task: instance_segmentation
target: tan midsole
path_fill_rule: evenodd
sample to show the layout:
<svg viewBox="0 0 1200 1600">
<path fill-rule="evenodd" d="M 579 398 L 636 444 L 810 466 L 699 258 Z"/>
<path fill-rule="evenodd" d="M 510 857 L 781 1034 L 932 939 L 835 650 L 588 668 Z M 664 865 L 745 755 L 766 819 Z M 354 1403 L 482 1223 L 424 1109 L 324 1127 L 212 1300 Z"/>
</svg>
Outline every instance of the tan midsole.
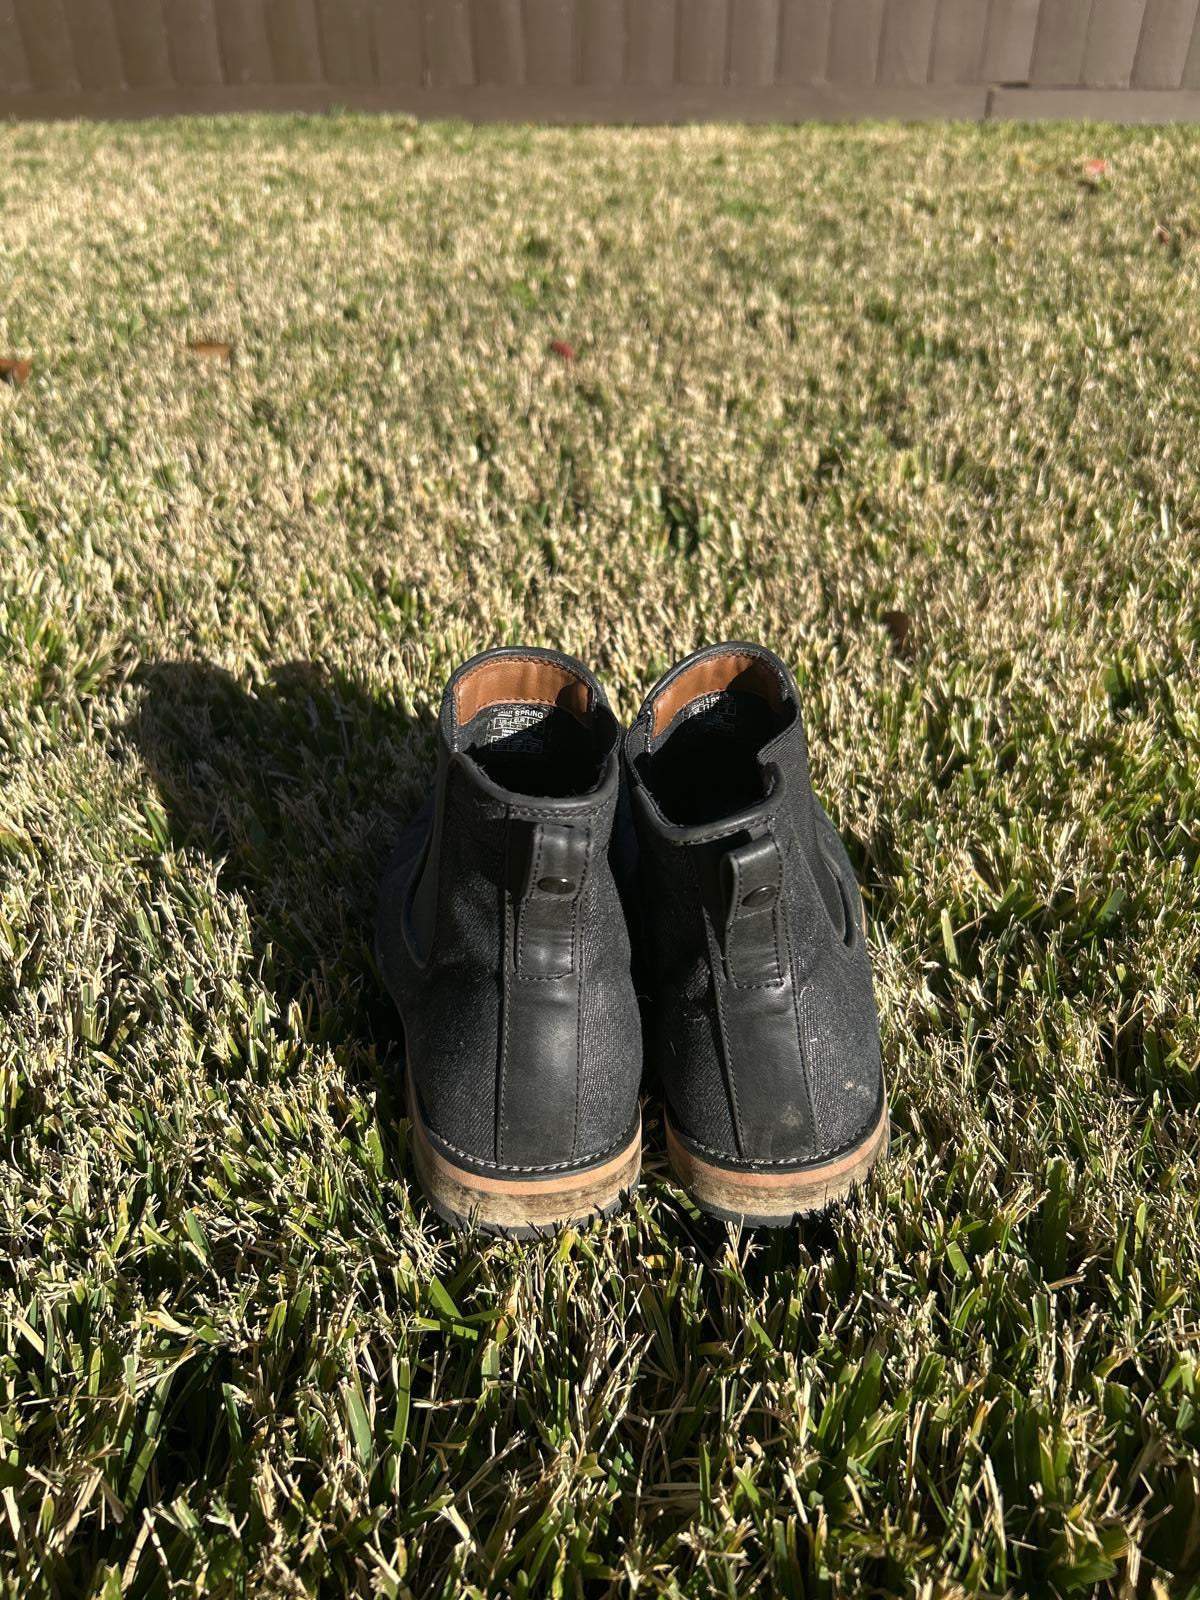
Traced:
<svg viewBox="0 0 1200 1600">
<path fill-rule="evenodd" d="M 637 1181 L 641 1164 L 641 1123 L 627 1146 L 613 1157 L 594 1167 L 520 1177 L 503 1177 L 477 1173 L 453 1163 L 434 1148 L 422 1123 L 410 1079 L 408 1088 L 410 1117 L 414 1135 L 414 1155 L 420 1179 L 432 1196 L 450 1209 L 464 1216 L 474 1211 L 481 1220 L 509 1225 L 540 1225 L 572 1219 L 609 1206 Z"/>
<path fill-rule="evenodd" d="M 835 1160 L 797 1170 L 755 1170 L 724 1167 L 704 1160 L 681 1142 L 666 1117 L 667 1146 L 671 1164 L 681 1183 L 723 1203 L 730 1196 L 745 1200 L 759 1194 L 773 1201 L 794 1203 L 796 1210 L 816 1201 L 835 1198 L 863 1177 L 886 1147 L 890 1129 L 886 1103 L 876 1124 L 860 1145 Z"/>
</svg>

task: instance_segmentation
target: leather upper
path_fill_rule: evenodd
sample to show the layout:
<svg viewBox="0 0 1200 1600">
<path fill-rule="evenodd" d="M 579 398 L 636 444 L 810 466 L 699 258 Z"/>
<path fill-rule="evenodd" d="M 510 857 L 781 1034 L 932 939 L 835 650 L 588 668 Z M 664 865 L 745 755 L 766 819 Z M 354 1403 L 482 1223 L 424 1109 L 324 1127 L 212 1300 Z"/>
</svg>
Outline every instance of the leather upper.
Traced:
<svg viewBox="0 0 1200 1600">
<path fill-rule="evenodd" d="M 431 795 L 402 837 L 382 883 L 377 944 L 383 974 L 404 1019 L 408 1062 L 427 1130 L 458 1162 L 487 1171 L 534 1174 L 599 1159 L 628 1141 L 637 1118 L 641 1060 L 640 1021 L 630 973 L 629 942 L 610 852 L 619 795 L 619 732 L 596 679 L 579 663 L 550 650 L 489 651 L 461 667 L 447 686 L 438 727 L 438 770 Z M 529 768 L 565 793 L 537 793 L 498 781 L 495 772 L 521 771 L 552 717 L 559 717 L 581 771 L 595 756 L 595 771 L 583 787 L 570 783 L 569 761 L 556 762 L 552 747 Z"/>
<path fill-rule="evenodd" d="M 756 645 L 713 646 L 681 663 L 653 689 L 625 742 L 625 757 L 638 838 L 649 994 L 647 1054 L 660 1076 L 675 1128 L 710 1154 L 736 1163 L 793 1165 L 822 1160 L 858 1141 L 882 1110 L 883 1085 L 877 1020 L 857 882 L 842 843 L 813 795 L 795 681 L 781 660 Z M 729 789 L 730 721 L 748 710 L 767 732 L 741 753 L 748 787 L 729 809 L 682 822 L 671 819 L 666 783 L 655 782 L 672 736 L 687 739 L 689 791 L 701 787 L 708 772 L 718 797 Z"/>
</svg>

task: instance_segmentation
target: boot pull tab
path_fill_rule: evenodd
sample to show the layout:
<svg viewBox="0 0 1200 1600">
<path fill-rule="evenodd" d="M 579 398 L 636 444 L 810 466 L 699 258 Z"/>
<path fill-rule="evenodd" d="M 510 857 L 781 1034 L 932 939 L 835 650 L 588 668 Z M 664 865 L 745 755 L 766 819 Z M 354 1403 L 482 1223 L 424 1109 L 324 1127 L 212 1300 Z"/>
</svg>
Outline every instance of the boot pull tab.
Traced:
<svg viewBox="0 0 1200 1600">
<path fill-rule="evenodd" d="M 574 970 L 576 918 L 587 865 L 589 829 L 556 823 L 538 823 L 532 827 L 527 869 L 519 891 L 516 924 L 515 972 L 520 978 L 543 979 L 566 976 Z"/>
<path fill-rule="evenodd" d="M 724 954 L 729 981 L 738 987 L 758 987 L 782 982 L 785 975 L 779 937 L 783 887 L 783 860 L 778 844 L 769 833 L 727 852 L 722 859 L 720 871 L 725 900 Z"/>
</svg>

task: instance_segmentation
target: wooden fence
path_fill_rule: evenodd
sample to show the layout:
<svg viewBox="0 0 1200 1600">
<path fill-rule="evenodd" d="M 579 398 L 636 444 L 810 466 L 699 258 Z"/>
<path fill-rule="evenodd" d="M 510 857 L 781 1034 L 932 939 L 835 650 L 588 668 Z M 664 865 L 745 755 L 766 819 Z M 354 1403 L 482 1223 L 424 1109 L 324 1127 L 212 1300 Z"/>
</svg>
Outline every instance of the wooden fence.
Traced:
<svg viewBox="0 0 1200 1600">
<path fill-rule="evenodd" d="M 481 117 L 576 118 L 652 121 L 711 116 L 758 118 L 834 115 L 1111 115 L 1128 118 L 1200 116 L 1200 0 L 0 0 L 0 116 L 151 114 L 175 111 L 351 105 Z"/>
</svg>

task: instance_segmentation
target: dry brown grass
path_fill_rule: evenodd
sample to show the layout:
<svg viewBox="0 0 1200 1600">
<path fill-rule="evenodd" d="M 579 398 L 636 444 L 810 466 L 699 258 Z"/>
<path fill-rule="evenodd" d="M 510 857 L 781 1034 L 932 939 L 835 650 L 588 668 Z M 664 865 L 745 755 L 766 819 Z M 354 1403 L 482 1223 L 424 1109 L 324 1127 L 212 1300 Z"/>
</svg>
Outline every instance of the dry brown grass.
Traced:
<svg viewBox="0 0 1200 1600">
<path fill-rule="evenodd" d="M 339 118 L 125 128 L 0 129 L 0 353 L 36 359 L 27 385 L 0 387 L 0 1207 L 7 1260 L 0 1272 L 0 1548 L 7 1593 L 412 1593 L 1193 1593 L 1200 1557 L 1198 1111 L 1198 505 L 1200 146 L 1195 133 L 1006 128 L 488 133 Z M 818 786 L 857 858 L 868 896 L 895 1130 L 892 1161 L 866 1197 L 826 1225 L 769 1240 L 733 1236 L 697 1217 L 667 1181 L 656 1132 L 636 1212 L 551 1248 L 447 1238 L 416 1192 L 394 1100 L 395 1026 L 369 957 L 373 881 L 393 825 L 426 780 L 430 718 L 452 665 L 485 643 L 552 642 L 594 662 L 626 715 L 663 666 L 702 640 L 764 638 L 800 671 Z M 192 342 L 233 345 L 230 360 L 196 359 Z"/>
</svg>

